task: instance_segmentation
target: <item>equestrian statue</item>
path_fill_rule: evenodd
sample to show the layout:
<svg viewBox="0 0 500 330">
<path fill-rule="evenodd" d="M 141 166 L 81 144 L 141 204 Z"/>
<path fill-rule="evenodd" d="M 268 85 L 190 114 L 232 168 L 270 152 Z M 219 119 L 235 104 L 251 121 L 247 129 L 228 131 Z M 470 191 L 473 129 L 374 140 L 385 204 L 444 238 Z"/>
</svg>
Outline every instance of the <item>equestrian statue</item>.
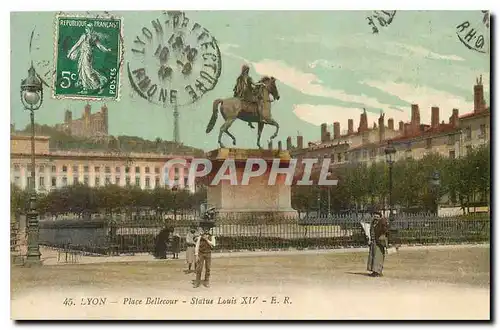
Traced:
<svg viewBox="0 0 500 330">
<path fill-rule="evenodd" d="M 206 129 L 207 134 L 212 131 L 216 123 L 219 110 L 225 121 L 223 125 L 221 125 L 218 138 L 218 142 L 221 148 L 225 148 L 221 140 L 224 132 L 233 139 L 233 145 L 236 145 L 236 139 L 229 129 L 235 120 L 239 119 L 247 122 L 250 128 L 254 128 L 253 123 L 257 123 L 258 129 L 257 146 L 261 150 L 260 140 L 263 128 L 266 123 L 276 128 L 275 132 L 270 138 L 270 142 L 278 135 L 279 129 L 279 124 L 271 117 L 271 103 L 280 98 L 276 85 L 276 81 L 274 77 L 269 77 L 265 76 L 255 84 L 249 75 L 249 66 L 243 65 L 241 74 L 237 79 L 236 84 L 233 90 L 233 98 L 217 99 L 213 102 L 213 112 Z"/>
</svg>

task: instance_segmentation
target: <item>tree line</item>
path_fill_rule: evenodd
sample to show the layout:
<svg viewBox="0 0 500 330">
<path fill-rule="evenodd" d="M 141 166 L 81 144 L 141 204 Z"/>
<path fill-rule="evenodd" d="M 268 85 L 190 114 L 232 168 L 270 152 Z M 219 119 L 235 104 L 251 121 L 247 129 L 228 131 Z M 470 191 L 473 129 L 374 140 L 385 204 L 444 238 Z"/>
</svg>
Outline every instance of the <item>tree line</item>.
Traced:
<svg viewBox="0 0 500 330">
<path fill-rule="evenodd" d="M 490 181 L 490 145 L 473 148 L 466 156 L 456 159 L 444 157 L 437 153 L 429 154 L 418 160 L 411 158 L 394 162 L 392 170 L 392 200 L 395 207 L 408 211 L 433 212 L 436 208 L 436 203 L 449 205 L 460 206 L 465 214 L 469 212 L 468 207 L 489 205 Z M 331 213 L 346 211 L 363 210 L 375 208 L 389 210 L 389 166 L 384 162 L 379 162 L 368 165 L 364 163 L 351 164 L 338 169 L 333 174 L 338 180 L 338 185 L 329 187 L 311 186 L 297 186 L 292 188 L 292 207 L 300 212 L 319 211 L 324 214 L 328 213 L 328 204 Z M 439 186 L 433 176 L 436 171 L 439 175 Z"/>
<path fill-rule="evenodd" d="M 201 203 L 206 200 L 206 189 L 201 188 L 195 193 L 182 189 L 173 190 L 167 187 L 159 187 L 152 190 L 143 190 L 135 186 L 127 186 L 107 185 L 103 187 L 91 187 L 82 184 L 78 184 L 54 190 L 46 194 L 38 194 L 36 204 L 37 210 L 40 215 L 58 216 L 65 214 L 72 214 L 84 218 L 96 213 L 109 215 L 124 214 L 129 215 L 138 214 L 142 211 L 151 211 L 161 217 L 166 213 L 176 215 L 198 210 Z M 22 190 L 15 185 L 11 185 L 11 214 L 20 214 L 26 212 L 29 206 L 30 191 Z"/>
</svg>

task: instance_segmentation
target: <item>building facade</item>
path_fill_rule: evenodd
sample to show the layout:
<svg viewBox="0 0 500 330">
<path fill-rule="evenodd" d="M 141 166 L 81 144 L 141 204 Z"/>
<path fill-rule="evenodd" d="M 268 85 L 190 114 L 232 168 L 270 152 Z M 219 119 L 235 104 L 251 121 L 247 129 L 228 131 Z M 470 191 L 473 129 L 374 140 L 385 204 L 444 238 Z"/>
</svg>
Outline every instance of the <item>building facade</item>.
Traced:
<svg viewBox="0 0 500 330">
<path fill-rule="evenodd" d="M 77 183 L 85 184 L 95 188 L 109 184 L 138 186 L 142 189 L 152 189 L 159 187 L 169 186 L 168 182 L 176 182 L 175 186 L 195 192 L 195 184 L 188 181 L 188 174 L 192 156 L 180 156 L 151 153 L 92 152 L 88 151 L 62 151 L 49 149 L 49 137 L 36 136 L 35 140 L 36 170 L 35 183 L 37 191 L 45 192 Z M 31 136 L 11 135 L 11 182 L 23 189 L 29 187 L 31 172 Z M 186 160 L 185 165 L 177 164 L 168 168 L 165 166 L 168 160 L 181 158 Z"/>
<path fill-rule="evenodd" d="M 474 87 L 474 110 L 461 116 L 458 109 L 453 109 L 452 113 L 447 122 L 440 120 L 440 109 L 436 107 L 431 107 L 431 125 L 420 123 L 420 110 L 418 104 L 411 104 L 411 117 L 409 122 L 400 121 L 397 130 L 394 126 L 394 121 L 391 117 L 385 124 L 384 114 L 381 114 L 378 120 L 378 126 L 375 122 L 372 128 L 368 127 L 365 110 L 361 115 L 357 131 L 353 130 L 353 120 L 349 118 L 347 134 L 340 135 L 340 123 L 333 123 L 333 135 L 329 132 L 326 124 L 321 124 L 320 141 L 308 143 L 308 147 L 300 146 L 294 147 L 291 143 L 291 136 L 287 140 L 287 148 L 293 157 L 298 159 L 305 158 L 313 158 L 321 160 L 325 158 L 330 158 L 332 168 L 358 162 L 370 163 L 380 161 L 385 161 L 385 149 L 390 141 L 396 150 L 396 160 L 411 158 L 420 159 L 431 153 L 437 153 L 445 157 L 458 158 L 466 155 L 473 148 L 490 142 L 490 110 L 485 101 L 482 82 L 482 78 L 478 78 Z"/>
<path fill-rule="evenodd" d="M 91 104 L 86 104 L 82 117 L 78 119 L 73 119 L 72 112 L 69 110 L 65 110 L 64 123 L 55 125 L 56 129 L 72 136 L 85 137 L 108 136 L 108 109 L 105 104 L 101 108 L 99 112 L 92 114 L 91 111 Z"/>
</svg>

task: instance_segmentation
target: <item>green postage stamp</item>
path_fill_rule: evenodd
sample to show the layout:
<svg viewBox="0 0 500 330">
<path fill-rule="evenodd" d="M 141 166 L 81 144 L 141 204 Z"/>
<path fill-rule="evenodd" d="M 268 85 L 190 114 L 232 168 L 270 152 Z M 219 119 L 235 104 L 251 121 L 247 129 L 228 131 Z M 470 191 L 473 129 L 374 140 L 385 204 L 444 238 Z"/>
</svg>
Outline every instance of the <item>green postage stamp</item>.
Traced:
<svg viewBox="0 0 500 330">
<path fill-rule="evenodd" d="M 123 24 L 121 18 L 66 16 L 56 16 L 55 53 L 55 76 L 53 80 L 53 96 L 59 99 L 64 98 L 93 100 L 102 99 L 115 100 L 119 99 L 120 69 L 123 54 L 122 49 L 122 30 Z"/>
</svg>

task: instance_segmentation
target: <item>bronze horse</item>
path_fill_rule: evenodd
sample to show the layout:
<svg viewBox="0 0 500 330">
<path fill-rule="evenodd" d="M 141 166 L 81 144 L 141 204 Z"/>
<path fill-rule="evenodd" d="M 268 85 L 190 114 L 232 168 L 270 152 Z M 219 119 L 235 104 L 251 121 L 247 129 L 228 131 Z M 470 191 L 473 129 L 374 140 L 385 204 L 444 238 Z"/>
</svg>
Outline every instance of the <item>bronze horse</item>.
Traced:
<svg viewBox="0 0 500 330">
<path fill-rule="evenodd" d="M 230 127 L 237 118 L 248 123 L 258 123 L 258 132 L 257 145 L 261 150 L 260 139 L 264 124 L 267 124 L 276 127 L 276 131 L 270 138 L 270 142 L 278 135 L 279 129 L 279 124 L 271 117 L 271 102 L 280 98 L 276 85 L 276 81 L 274 77 L 263 77 L 257 84 L 257 103 L 253 103 L 237 98 L 216 99 L 213 103 L 213 112 L 206 129 L 207 134 L 211 132 L 217 120 L 219 105 L 221 114 L 225 121 L 220 130 L 218 138 L 218 142 L 221 148 L 225 148 L 221 140 L 223 132 L 232 138 L 234 146 L 236 144 L 236 138 L 229 131 Z M 259 114 L 257 106 L 261 108 L 261 117 Z M 269 96 L 272 95 L 273 99 Z"/>
</svg>

